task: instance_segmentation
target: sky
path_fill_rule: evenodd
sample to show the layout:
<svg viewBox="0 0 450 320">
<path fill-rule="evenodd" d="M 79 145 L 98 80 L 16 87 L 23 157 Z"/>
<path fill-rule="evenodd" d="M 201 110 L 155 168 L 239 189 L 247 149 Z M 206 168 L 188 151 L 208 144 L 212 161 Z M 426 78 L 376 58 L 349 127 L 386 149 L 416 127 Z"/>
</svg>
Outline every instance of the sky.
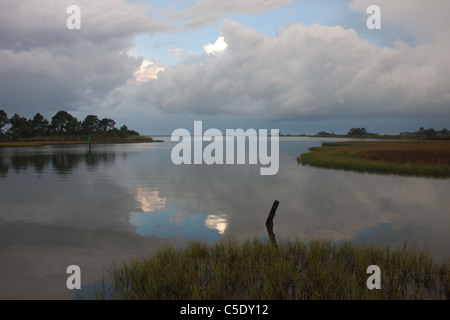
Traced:
<svg viewBox="0 0 450 320">
<path fill-rule="evenodd" d="M 117 128 L 122 125 L 146 135 L 170 134 L 179 127 L 193 131 L 194 120 L 203 121 L 203 129 L 279 129 L 281 133 L 298 134 L 314 134 L 320 131 L 343 133 L 354 127 L 364 127 L 370 132 L 383 134 L 417 130 L 421 127 L 438 129 L 450 128 L 450 23 L 447 16 L 450 11 L 450 0 L 157 0 L 0 0 L 0 110 L 5 110 L 10 118 L 16 113 L 31 119 L 38 111 L 48 119 L 62 109 L 82 120 L 89 114 L 115 119 Z M 380 7 L 381 29 L 369 29 L 366 22 L 372 16 L 366 10 L 371 4 Z M 73 12 L 66 9 L 71 5 L 79 6 L 80 29 L 68 28 L 68 20 L 73 21 Z"/>
</svg>

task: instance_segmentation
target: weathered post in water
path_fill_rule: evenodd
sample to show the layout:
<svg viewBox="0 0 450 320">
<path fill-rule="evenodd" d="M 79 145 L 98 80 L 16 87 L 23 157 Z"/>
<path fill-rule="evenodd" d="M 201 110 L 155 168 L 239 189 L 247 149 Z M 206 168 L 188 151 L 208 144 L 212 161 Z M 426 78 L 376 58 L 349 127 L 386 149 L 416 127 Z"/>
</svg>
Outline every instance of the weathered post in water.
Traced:
<svg viewBox="0 0 450 320">
<path fill-rule="evenodd" d="M 277 208 L 278 208 L 279 202 L 278 200 L 275 200 L 272 207 L 265 224 L 271 241 L 274 246 L 277 247 L 276 238 L 275 240 L 275 235 L 273 232 L 273 220 L 275 216 Z"/>
</svg>

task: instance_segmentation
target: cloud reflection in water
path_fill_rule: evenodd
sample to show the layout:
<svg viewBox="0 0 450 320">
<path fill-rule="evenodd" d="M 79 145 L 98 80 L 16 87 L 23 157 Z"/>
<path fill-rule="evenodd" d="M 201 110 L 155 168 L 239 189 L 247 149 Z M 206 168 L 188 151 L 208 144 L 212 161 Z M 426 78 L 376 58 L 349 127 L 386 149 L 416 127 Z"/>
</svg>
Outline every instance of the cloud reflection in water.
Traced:
<svg viewBox="0 0 450 320">
<path fill-rule="evenodd" d="M 145 188 L 137 187 L 136 194 L 137 207 L 143 211 L 137 212 L 131 212 L 129 216 L 129 223 L 135 227 L 135 232 L 140 235 L 145 236 L 149 235 L 166 238 L 174 237 L 178 237 L 190 239 L 198 239 L 208 241 L 215 241 L 225 233 L 228 225 L 227 216 L 222 214 L 206 214 L 198 212 L 186 212 L 181 210 L 173 203 L 168 204 L 166 198 L 160 197 L 158 189 L 149 190 Z"/>
</svg>

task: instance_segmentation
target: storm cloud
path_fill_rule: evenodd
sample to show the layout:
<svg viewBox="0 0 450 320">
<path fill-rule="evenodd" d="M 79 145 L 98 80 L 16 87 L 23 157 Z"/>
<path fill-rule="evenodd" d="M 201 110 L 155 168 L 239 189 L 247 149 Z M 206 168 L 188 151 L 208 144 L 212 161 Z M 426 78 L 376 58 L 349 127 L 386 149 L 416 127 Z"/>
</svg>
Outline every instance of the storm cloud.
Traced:
<svg viewBox="0 0 450 320">
<path fill-rule="evenodd" d="M 138 119 L 143 123 L 149 120 L 171 129 L 170 118 L 185 119 L 211 117 L 279 123 L 289 121 L 386 118 L 390 117 L 424 119 L 431 117 L 445 119 L 449 116 L 450 92 L 450 63 L 448 57 L 450 30 L 447 14 L 450 9 L 448 1 L 437 0 L 427 1 L 377 1 L 382 10 L 382 34 L 398 38 L 385 47 L 362 38 L 360 31 L 339 25 L 307 25 L 300 22 L 281 26 L 275 35 L 268 35 L 233 19 L 231 15 L 257 14 L 288 6 L 292 0 L 212 1 L 193 1 L 183 8 L 168 7 L 163 9 L 124 0 L 75 1 L 57 0 L 41 1 L 0 1 L 0 107 L 11 116 L 16 113 L 29 118 L 39 111 L 47 117 L 63 109 L 76 114 L 98 114 L 118 120 Z M 220 27 L 216 39 L 205 39 L 204 46 L 214 50 L 198 54 L 174 47 L 169 54 L 180 58 L 179 63 L 168 66 L 161 61 L 149 61 L 138 55 L 134 56 L 128 52 L 135 47 L 134 38 L 142 34 L 171 34 L 218 23 Z M 66 27 L 67 7 L 73 4 L 81 6 L 82 30 L 70 30 Z M 365 27 L 366 9 L 370 1 L 355 0 L 348 5 L 349 11 L 360 13 L 357 23 Z"/>
<path fill-rule="evenodd" d="M 0 77 L 1 108 L 23 115 L 29 116 L 37 112 L 54 112 L 64 108 L 68 110 L 75 110 L 83 106 L 90 106 L 133 78 L 133 74 L 142 63 L 142 59 L 126 55 L 128 51 L 133 45 L 133 38 L 136 34 L 170 30 L 172 27 L 154 21 L 147 15 L 149 8 L 130 4 L 122 0 L 78 1 L 81 11 L 82 26 L 80 30 L 69 30 L 66 25 L 69 14 L 65 11 L 72 1 L 51 0 L 47 1 L 0 1 Z"/>
</svg>

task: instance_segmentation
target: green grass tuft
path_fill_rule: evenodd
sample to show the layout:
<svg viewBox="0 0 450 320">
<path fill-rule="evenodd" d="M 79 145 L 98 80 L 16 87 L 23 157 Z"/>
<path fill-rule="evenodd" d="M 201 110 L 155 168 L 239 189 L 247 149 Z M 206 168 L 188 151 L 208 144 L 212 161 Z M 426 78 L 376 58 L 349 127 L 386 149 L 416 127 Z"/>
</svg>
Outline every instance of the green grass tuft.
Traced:
<svg viewBox="0 0 450 320">
<path fill-rule="evenodd" d="M 167 247 L 146 258 L 136 259 L 111 267 L 108 280 L 102 279 L 96 291 L 95 299 L 105 299 L 109 294 L 110 298 L 140 300 L 248 300 L 302 300 L 405 299 L 450 299 L 450 271 L 448 262 L 435 262 L 426 250 L 405 246 L 394 249 L 388 247 L 356 245 L 347 242 L 335 243 L 329 241 L 317 240 L 306 243 L 299 241 L 286 241 L 279 244 L 277 248 L 267 241 L 251 240 L 245 242 L 221 241 L 213 245 L 194 241 L 184 248 Z M 366 283 L 368 278 L 367 269 L 371 265 L 378 265 L 381 270 L 381 290 L 368 290 Z M 111 292 L 105 293 L 105 284 L 108 281 L 112 282 Z"/>
</svg>

